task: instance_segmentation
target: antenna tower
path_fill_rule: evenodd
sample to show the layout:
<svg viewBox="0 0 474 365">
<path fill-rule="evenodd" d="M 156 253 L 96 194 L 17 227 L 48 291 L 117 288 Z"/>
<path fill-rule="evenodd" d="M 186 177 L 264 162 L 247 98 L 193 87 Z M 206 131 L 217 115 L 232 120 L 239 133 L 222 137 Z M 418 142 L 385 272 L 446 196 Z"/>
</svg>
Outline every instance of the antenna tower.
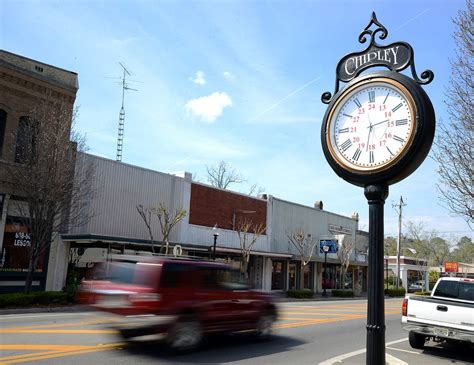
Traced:
<svg viewBox="0 0 474 365">
<path fill-rule="evenodd" d="M 122 103 L 119 115 L 118 132 L 117 146 L 116 161 L 122 162 L 123 139 L 124 132 L 125 116 L 124 102 L 125 96 L 125 91 L 128 90 L 139 91 L 136 89 L 130 88 L 127 83 L 126 80 L 127 75 L 131 77 L 131 74 L 123 64 L 119 62 L 120 65 L 123 69 L 123 75 L 121 79 L 122 89 Z"/>
</svg>

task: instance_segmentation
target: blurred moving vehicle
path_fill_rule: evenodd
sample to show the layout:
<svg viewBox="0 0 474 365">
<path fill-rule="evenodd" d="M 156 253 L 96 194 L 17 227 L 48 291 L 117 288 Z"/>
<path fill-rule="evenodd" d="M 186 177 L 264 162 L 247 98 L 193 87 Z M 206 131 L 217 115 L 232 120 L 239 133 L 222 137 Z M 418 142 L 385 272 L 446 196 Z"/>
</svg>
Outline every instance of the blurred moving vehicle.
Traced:
<svg viewBox="0 0 474 365">
<path fill-rule="evenodd" d="M 418 349 L 424 348 L 425 342 L 431 339 L 437 342 L 447 341 L 474 344 L 474 279 L 443 277 L 438 280 L 430 296 L 407 295 L 404 300 L 402 306 L 402 329 L 409 331 L 409 342 L 412 347 Z"/>
<path fill-rule="evenodd" d="M 230 332 L 248 330 L 254 330 L 259 337 L 267 337 L 271 334 L 272 326 L 277 317 L 277 312 L 271 294 L 253 290 L 242 280 L 239 271 L 228 265 L 221 263 L 162 257 L 119 256 L 118 260 L 106 263 L 94 271 L 92 280 L 84 280 L 80 286 L 77 295 L 78 302 L 92 305 L 95 309 L 118 315 L 114 326 L 124 338 L 161 333 L 166 333 L 166 341 L 170 348 L 177 351 L 190 350 L 197 347 L 205 334 L 216 332 Z"/>
<path fill-rule="evenodd" d="M 414 282 L 409 285 L 408 289 L 410 292 L 419 291 L 423 291 L 425 287 L 425 283 L 423 280 L 419 280 Z"/>
</svg>

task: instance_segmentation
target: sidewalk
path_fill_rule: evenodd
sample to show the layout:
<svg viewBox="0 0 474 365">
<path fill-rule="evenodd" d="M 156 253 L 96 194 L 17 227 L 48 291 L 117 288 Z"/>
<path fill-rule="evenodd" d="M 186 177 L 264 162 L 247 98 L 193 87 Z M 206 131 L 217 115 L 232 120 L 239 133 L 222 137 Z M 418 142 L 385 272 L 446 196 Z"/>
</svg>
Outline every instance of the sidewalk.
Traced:
<svg viewBox="0 0 474 365">
<path fill-rule="evenodd" d="M 0 309 L 0 316 L 2 315 L 30 313 L 67 312 L 72 312 L 93 311 L 90 307 L 84 305 L 74 304 L 63 306 L 41 306 L 23 307 Z M 313 298 L 307 299 L 295 298 L 291 298 L 276 294 L 274 299 L 278 303 L 306 302 L 321 301 L 336 301 L 359 300 L 366 300 L 368 295 L 364 292 L 361 296 L 355 297 L 334 297 L 328 294 L 328 297 L 324 297 L 320 294 L 316 294 Z"/>
<path fill-rule="evenodd" d="M 298 298 L 294 298 L 283 296 L 275 295 L 275 298 L 277 302 L 301 302 L 324 301 L 333 301 L 356 300 L 366 300 L 367 298 L 367 293 L 365 293 L 360 296 L 356 297 L 337 297 L 329 295 L 327 297 L 323 297 L 321 294 L 317 294 L 312 298 L 304 299 Z"/>
</svg>

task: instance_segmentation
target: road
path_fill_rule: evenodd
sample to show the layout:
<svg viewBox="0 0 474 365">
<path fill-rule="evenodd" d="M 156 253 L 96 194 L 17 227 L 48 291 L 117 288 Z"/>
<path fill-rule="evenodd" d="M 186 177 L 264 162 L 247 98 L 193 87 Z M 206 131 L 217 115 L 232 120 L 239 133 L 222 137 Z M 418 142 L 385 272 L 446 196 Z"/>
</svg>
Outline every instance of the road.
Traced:
<svg viewBox="0 0 474 365">
<path fill-rule="evenodd" d="M 270 341 L 258 341 L 248 333 L 207 339 L 199 352 L 177 356 L 169 353 L 160 341 L 146 339 L 125 344 L 107 325 L 111 318 L 96 312 L 44 313 L 6 315 L 0 316 L 0 364 L 32 363 L 37 364 L 204 364 L 291 364 L 295 365 L 306 364 L 365 364 L 366 312 L 367 301 L 361 300 L 280 303 L 280 319 L 275 326 L 275 335 Z M 387 361 L 391 364 L 474 364 L 474 348 L 447 348 L 434 344 L 423 350 L 414 350 L 408 345 L 407 335 L 400 327 L 401 299 L 388 299 L 386 303 L 386 325 Z"/>
</svg>

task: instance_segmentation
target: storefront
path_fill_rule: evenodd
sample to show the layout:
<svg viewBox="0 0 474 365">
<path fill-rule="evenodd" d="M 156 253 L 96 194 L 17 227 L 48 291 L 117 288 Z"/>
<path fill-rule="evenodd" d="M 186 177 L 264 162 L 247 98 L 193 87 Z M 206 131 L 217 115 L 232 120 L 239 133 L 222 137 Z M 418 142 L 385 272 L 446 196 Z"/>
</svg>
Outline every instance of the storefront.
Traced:
<svg viewBox="0 0 474 365">
<path fill-rule="evenodd" d="M 0 252 L 0 292 L 11 292 L 24 290 L 25 282 L 29 264 L 29 250 L 31 246 L 31 235 L 22 217 L 6 216 L 2 246 Z M 47 263 L 46 257 L 48 257 L 49 249 L 45 249 L 37 258 L 35 264 L 32 285 L 32 290 L 44 290 L 45 286 Z"/>
</svg>

